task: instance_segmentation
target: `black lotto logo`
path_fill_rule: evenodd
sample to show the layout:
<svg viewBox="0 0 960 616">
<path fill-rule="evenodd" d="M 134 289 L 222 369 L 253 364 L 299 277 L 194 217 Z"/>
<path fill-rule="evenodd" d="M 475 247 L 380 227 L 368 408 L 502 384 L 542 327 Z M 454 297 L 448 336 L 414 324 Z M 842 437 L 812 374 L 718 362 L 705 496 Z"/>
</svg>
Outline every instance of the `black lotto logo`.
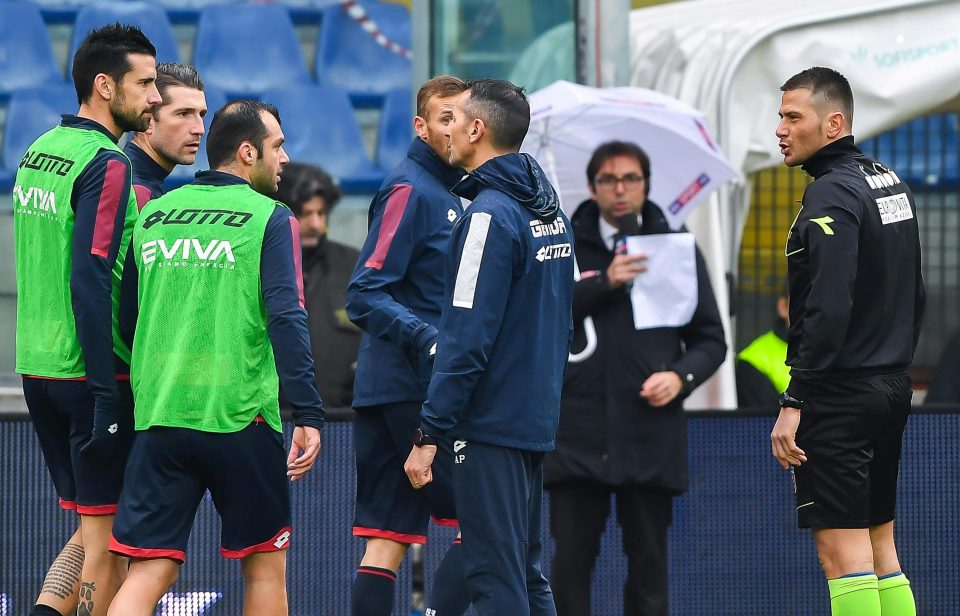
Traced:
<svg viewBox="0 0 960 616">
<path fill-rule="evenodd" d="M 52 173 L 61 176 L 66 176 L 75 164 L 73 160 L 66 159 L 58 156 L 41 152 L 28 151 L 21 160 L 19 167 L 43 172 Z"/>
<path fill-rule="evenodd" d="M 166 225 L 208 224 L 212 225 L 221 224 L 225 226 L 238 228 L 243 226 L 252 218 L 253 214 L 248 212 L 244 212 L 214 209 L 171 209 L 168 213 L 160 210 L 151 213 L 145 218 L 143 226 L 146 230 L 158 223 Z"/>
</svg>

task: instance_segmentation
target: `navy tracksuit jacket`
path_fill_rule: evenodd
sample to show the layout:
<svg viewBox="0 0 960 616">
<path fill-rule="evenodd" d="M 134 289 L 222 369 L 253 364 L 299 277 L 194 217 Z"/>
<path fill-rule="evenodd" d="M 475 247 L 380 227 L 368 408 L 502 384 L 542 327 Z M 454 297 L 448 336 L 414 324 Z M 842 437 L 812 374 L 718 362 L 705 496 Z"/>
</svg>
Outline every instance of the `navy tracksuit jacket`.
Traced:
<svg viewBox="0 0 960 616">
<path fill-rule="evenodd" d="M 573 238 L 568 219 L 559 208 L 558 197 L 535 160 L 524 154 L 510 154 L 492 158 L 455 186 L 453 192 L 473 201 L 454 228 L 447 265 L 447 282 L 434 372 L 422 414 L 422 428 L 425 433 L 530 451 L 553 450 L 559 416 L 561 387 L 572 334 Z"/>
<path fill-rule="evenodd" d="M 462 170 L 450 167 L 422 140 L 415 138 L 404 160 L 387 176 L 371 204 L 369 212 L 369 231 L 347 291 L 347 315 L 363 332 L 358 355 L 353 404 L 355 408 L 405 401 L 424 401 L 430 377 L 429 350 L 436 341 L 444 288 L 444 269 L 451 230 L 463 211 L 459 198 L 450 193 L 450 188 L 465 175 Z"/>
</svg>

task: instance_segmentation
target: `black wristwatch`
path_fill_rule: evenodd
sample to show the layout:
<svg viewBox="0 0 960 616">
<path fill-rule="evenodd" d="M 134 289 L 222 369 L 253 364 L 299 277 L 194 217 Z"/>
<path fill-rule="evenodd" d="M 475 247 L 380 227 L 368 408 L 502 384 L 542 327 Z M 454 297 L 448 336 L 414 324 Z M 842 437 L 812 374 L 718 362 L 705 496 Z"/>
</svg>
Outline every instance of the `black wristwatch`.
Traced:
<svg viewBox="0 0 960 616">
<path fill-rule="evenodd" d="M 799 410 L 803 410 L 805 404 L 804 402 L 793 397 L 788 392 L 784 392 L 779 395 L 778 401 L 781 408 L 785 407 Z"/>
<path fill-rule="evenodd" d="M 431 446 L 437 446 L 437 439 L 425 433 L 418 427 L 415 433 L 413 443 L 415 447 Z"/>
</svg>

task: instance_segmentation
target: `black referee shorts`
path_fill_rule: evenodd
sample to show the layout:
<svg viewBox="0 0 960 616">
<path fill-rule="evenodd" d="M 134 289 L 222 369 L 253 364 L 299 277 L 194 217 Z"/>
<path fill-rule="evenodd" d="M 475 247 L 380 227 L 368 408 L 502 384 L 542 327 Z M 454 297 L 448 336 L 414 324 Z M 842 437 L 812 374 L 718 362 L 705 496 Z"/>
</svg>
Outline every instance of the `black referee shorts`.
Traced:
<svg viewBox="0 0 960 616">
<path fill-rule="evenodd" d="M 806 452 L 807 462 L 794 468 L 798 527 L 803 528 L 867 528 L 891 521 L 895 516 L 897 482 L 903 434 L 910 408 L 912 393 L 910 380 L 906 373 L 861 378 L 845 382 L 823 383 L 812 396 L 807 394 L 797 434 L 797 445 Z"/>
</svg>

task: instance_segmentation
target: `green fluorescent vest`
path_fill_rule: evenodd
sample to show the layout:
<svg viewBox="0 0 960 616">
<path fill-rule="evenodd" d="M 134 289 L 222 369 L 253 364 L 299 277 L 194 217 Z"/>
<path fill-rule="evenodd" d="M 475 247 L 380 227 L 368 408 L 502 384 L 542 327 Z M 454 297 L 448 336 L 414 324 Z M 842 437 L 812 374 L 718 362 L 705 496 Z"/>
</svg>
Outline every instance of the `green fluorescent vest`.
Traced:
<svg viewBox="0 0 960 616">
<path fill-rule="evenodd" d="M 59 378 L 72 378 L 85 376 L 85 365 L 76 330 L 70 285 L 75 217 L 71 204 L 75 180 L 102 149 L 123 153 L 110 138 L 96 130 L 57 126 L 40 137 L 31 145 L 20 164 L 13 193 L 17 286 L 16 371 L 22 374 Z M 120 248 L 112 273 L 113 328 L 114 352 L 125 361 L 130 362 L 130 349 L 121 341 L 118 322 L 120 290 L 124 259 L 137 215 L 136 194 L 130 190 Z"/>
<path fill-rule="evenodd" d="M 139 276 L 139 316 L 135 336 L 131 369 L 131 381 L 135 398 L 135 428 L 140 431 L 155 426 L 181 427 L 210 432 L 234 432 L 244 428 L 260 414 L 277 432 L 281 430 L 278 400 L 278 380 L 260 285 L 261 252 L 266 225 L 278 203 L 245 185 L 223 186 L 186 185 L 146 204 L 134 231 L 133 248 Z"/>
<path fill-rule="evenodd" d="M 787 352 L 787 342 L 778 337 L 772 330 L 760 336 L 738 354 L 738 359 L 745 361 L 756 368 L 760 372 L 768 377 L 778 392 L 785 392 L 790 382 L 790 369 L 785 363 Z"/>
</svg>

